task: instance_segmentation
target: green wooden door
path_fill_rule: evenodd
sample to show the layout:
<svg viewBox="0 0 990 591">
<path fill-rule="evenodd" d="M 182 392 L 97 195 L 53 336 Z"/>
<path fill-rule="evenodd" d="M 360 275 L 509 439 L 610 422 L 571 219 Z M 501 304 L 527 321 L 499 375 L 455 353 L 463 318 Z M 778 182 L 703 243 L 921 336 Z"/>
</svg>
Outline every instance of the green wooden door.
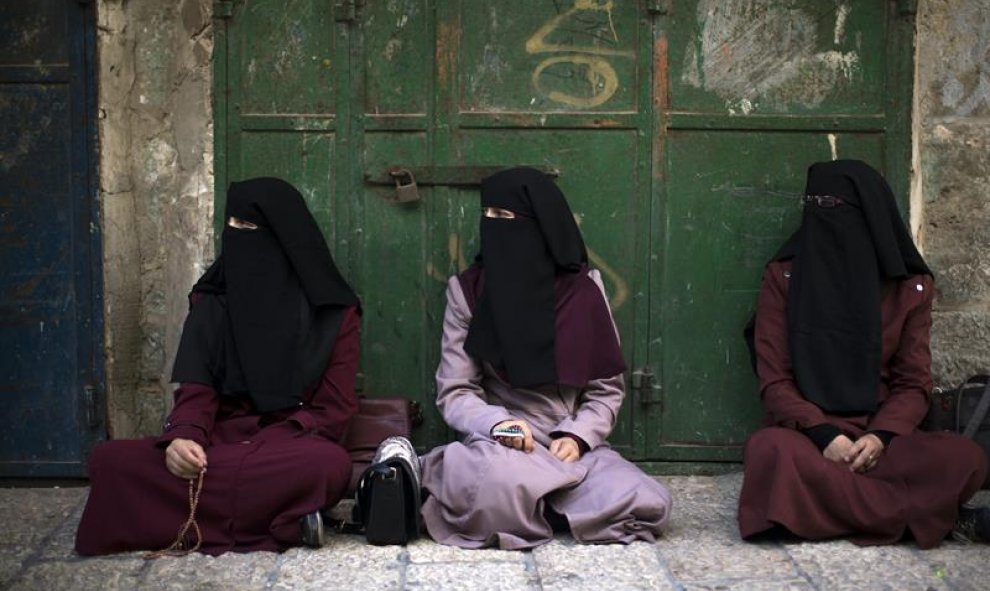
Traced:
<svg viewBox="0 0 990 591">
<path fill-rule="evenodd" d="M 265 174 L 283 175 L 302 189 L 329 239 L 339 263 L 362 297 L 364 308 L 362 369 L 365 394 L 405 394 L 425 403 L 428 421 L 415 437 L 423 448 L 452 438 L 433 408 L 446 277 L 466 267 L 477 250 L 478 180 L 495 167 L 529 164 L 555 171 L 585 234 L 593 264 L 603 271 L 630 367 L 630 391 L 612 443 L 635 460 L 711 462 L 739 459 L 738 446 L 759 416 L 753 380 L 745 366 L 739 332 L 754 299 L 762 263 L 797 220 L 797 198 L 807 163 L 832 155 L 862 157 L 904 176 L 904 122 L 889 114 L 902 105 L 886 101 L 895 70 L 910 62 L 890 46 L 897 14 L 884 1 L 869 9 L 813 0 L 737 2 L 626 0 L 374 0 L 358 1 L 218 2 L 216 65 L 217 213 L 222 214 L 223 192 L 229 180 Z M 389 171 L 402 167 L 418 179 L 418 200 L 398 203 Z M 765 79 L 745 78 L 737 68 L 761 68 Z M 793 45 L 775 41 L 783 33 L 802 40 Z"/>
</svg>

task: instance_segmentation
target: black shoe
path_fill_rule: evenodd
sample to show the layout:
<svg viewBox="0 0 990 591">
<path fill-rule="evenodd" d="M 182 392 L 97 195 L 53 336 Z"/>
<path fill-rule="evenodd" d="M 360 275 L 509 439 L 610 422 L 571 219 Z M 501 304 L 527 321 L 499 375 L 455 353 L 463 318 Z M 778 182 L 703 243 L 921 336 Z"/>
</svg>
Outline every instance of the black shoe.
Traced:
<svg viewBox="0 0 990 591">
<path fill-rule="evenodd" d="M 319 548 L 324 546 L 326 542 L 326 536 L 323 518 L 320 511 L 316 511 L 300 518 L 302 534 L 302 543 L 307 546 Z"/>
<path fill-rule="evenodd" d="M 959 516 L 955 525 L 951 533 L 954 539 L 961 542 L 972 543 L 990 543 L 990 507 L 969 508 L 964 506 L 960 508 Z"/>
</svg>

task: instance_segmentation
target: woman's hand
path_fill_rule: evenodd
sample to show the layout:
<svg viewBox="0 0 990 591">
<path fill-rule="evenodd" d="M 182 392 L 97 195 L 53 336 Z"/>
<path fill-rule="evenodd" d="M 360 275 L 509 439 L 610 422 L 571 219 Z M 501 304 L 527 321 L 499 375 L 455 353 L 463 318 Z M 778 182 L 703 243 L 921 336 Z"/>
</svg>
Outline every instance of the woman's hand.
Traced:
<svg viewBox="0 0 990 591">
<path fill-rule="evenodd" d="M 553 440 L 549 447 L 549 451 L 560 460 L 564 462 L 574 462 L 580 459 L 581 454 L 579 446 L 575 440 L 570 437 L 565 436 Z"/>
<path fill-rule="evenodd" d="M 871 433 L 867 433 L 860 437 L 850 448 L 848 454 L 847 462 L 851 462 L 850 470 L 862 473 L 872 469 L 876 466 L 878 460 L 884 449 L 884 444 L 877 435 Z"/>
<path fill-rule="evenodd" d="M 206 453 L 200 445 L 194 441 L 188 439 L 176 438 L 170 443 L 165 452 L 165 460 L 166 466 L 170 473 L 180 478 L 187 479 L 195 478 L 202 471 L 206 469 L 207 463 Z"/>
<path fill-rule="evenodd" d="M 533 452 L 534 446 L 534 441 L 531 429 L 526 421 L 515 419 L 501 422 L 495 425 L 491 430 L 516 426 L 522 430 L 523 437 L 495 437 L 496 441 L 505 446 L 521 450 L 527 453 Z"/>
<path fill-rule="evenodd" d="M 841 434 L 834 438 L 822 452 L 825 458 L 836 463 L 845 464 L 849 463 L 850 451 L 854 444 L 850 438 L 845 435 Z"/>
</svg>

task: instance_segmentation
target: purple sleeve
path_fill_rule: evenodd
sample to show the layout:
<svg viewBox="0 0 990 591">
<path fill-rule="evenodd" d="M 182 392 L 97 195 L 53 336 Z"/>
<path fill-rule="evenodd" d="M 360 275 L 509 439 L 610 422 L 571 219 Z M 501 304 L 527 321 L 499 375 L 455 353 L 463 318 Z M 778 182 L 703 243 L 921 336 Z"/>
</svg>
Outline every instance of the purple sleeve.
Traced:
<svg viewBox="0 0 990 591">
<path fill-rule="evenodd" d="M 455 276 L 448 282 L 446 311 L 444 316 L 441 358 L 436 374 L 437 386 L 437 405 L 446 423 L 460 433 L 476 433 L 488 437 L 496 424 L 515 418 L 502 406 L 489 404 L 481 383 L 483 376 L 481 366 L 463 350 L 471 315 L 458 280 Z"/>
<path fill-rule="evenodd" d="M 592 380 L 579 394 L 578 405 L 573 417 L 569 417 L 560 422 L 551 433 L 551 437 L 561 434 L 573 435 L 590 449 L 595 449 L 604 443 L 613 429 L 625 396 L 625 381 L 622 373 L 609 378 Z M 607 305 L 608 299 L 598 271 L 591 271 L 589 275 L 601 291 Z"/>
<path fill-rule="evenodd" d="M 180 438 L 193 440 L 204 448 L 209 446 L 209 436 L 212 430 L 219 403 L 219 397 L 215 390 L 212 386 L 195 383 L 182 383 L 174 392 L 174 406 L 165 425 L 164 431 L 155 443 L 160 447 L 168 446 L 174 439 Z"/>
</svg>

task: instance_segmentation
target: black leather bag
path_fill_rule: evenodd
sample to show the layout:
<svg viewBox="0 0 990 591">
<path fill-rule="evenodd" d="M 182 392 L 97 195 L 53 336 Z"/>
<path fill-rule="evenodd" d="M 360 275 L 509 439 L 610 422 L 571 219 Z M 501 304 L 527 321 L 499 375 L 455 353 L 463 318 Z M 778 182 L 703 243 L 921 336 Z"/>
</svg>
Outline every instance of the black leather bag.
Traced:
<svg viewBox="0 0 990 591">
<path fill-rule="evenodd" d="M 405 544 L 417 538 L 421 528 L 420 511 L 421 499 L 418 460 L 408 441 L 401 438 L 391 438 L 383 443 L 374 461 L 362 474 L 356 493 L 355 520 L 362 526 L 368 542 L 374 545 Z M 396 439 L 403 439 L 402 454 L 387 453 L 383 458 L 381 451 Z"/>
<path fill-rule="evenodd" d="M 972 439 L 982 447 L 990 458 L 990 376 L 981 374 L 973 376 L 964 381 L 957 389 L 949 391 L 936 391 L 933 395 L 931 406 L 922 424 L 923 429 L 929 431 L 951 431 Z M 982 487 L 990 489 L 990 474 Z"/>
</svg>

